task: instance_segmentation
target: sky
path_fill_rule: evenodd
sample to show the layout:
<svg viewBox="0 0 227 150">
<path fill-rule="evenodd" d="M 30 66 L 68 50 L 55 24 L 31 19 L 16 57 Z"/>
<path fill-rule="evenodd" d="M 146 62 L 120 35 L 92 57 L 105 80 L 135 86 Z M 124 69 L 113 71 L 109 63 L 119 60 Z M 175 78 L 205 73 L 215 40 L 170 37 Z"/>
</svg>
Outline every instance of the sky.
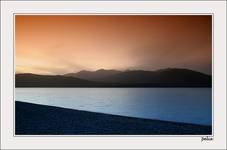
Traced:
<svg viewBox="0 0 227 150">
<path fill-rule="evenodd" d="M 205 15 L 115 15 L 51 15 L 16 15 L 15 20 L 15 40 L 16 62 L 16 73 L 54 74 L 62 74 L 84 70 L 88 70 L 92 71 L 100 69 L 133 70 L 155 70 L 167 68 L 184 68 L 202 72 L 207 74 L 211 74 L 212 55 L 212 20 L 211 16 Z"/>
</svg>

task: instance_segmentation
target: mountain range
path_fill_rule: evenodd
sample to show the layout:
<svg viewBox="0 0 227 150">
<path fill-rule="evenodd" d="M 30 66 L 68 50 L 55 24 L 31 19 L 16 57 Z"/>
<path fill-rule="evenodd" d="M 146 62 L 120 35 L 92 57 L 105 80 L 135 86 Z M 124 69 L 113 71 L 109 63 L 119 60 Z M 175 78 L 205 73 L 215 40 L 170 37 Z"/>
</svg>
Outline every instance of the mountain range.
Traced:
<svg viewBox="0 0 227 150">
<path fill-rule="evenodd" d="M 84 70 L 76 73 L 69 73 L 62 75 L 40 75 L 27 73 L 21 74 L 16 74 L 15 81 L 16 87 L 211 87 L 212 80 L 210 75 L 187 69 L 173 68 L 166 68 L 168 69 L 163 69 L 155 71 L 135 70 L 117 71 L 119 70 L 106 70 L 102 69 L 95 71 L 88 71 Z"/>
</svg>

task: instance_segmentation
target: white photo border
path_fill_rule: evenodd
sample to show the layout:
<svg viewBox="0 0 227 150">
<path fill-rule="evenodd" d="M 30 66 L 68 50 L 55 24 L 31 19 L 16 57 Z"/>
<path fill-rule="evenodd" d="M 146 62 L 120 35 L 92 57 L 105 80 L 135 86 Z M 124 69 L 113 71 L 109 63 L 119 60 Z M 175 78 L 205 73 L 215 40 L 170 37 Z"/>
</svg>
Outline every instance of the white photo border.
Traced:
<svg viewBox="0 0 227 150">
<path fill-rule="evenodd" d="M 86 138 L 89 142 L 89 139 L 94 139 L 99 141 L 100 144 L 100 140 L 97 139 L 104 139 L 108 141 L 109 141 L 110 138 L 113 138 L 113 142 L 115 140 L 125 139 L 130 138 L 127 140 L 132 141 L 134 141 L 134 139 L 140 139 L 140 140 L 137 141 L 141 141 L 142 138 L 148 141 L 147 146 L 150 144 L 148 143 L 154 141 L 158 140 L 158 142 L 162 145 L 158 145 L 162 148 L 169 148 L 169 146 L 165 146 L 161 144 L 162 142 L 160 141 L 164 141 L 170 144 L 169 142 L 173 140 L 173 138 L 177 138 L 178 140 L 182 140 L 182 137 L 184 142 L 187 141 L 193 141 L 202 148 L 204 145 L 205 147 L 208 145 L 215 145 L 210 143 L 214 143 L 215 139 L 219 135 L 215 134 L 217 129 L 214 129 L 215 126 L 218 126 L 218 124 L 214 122 L 214 117 L 217 117 L 214 115 L 214 111 L 218 110 L 213 107 L 216 106 L 216 101 L 213 100 L 216 99 L 215 94 L 214 87 L 216 87 L 215 81 L 219 78 L 215 76 L 219 74 L 217 73 L 216 72 L 214 77 L 214 74 L 215 70 L 217 67 L 215 67 L 215 62 L 214 60 L 220 60 L 215 57 L 216 55 L 217 54 L 214 55 L 216 47 L 217 47 L 215 42 L 217 38 L 216 39 L 215 32 L 214 34 L 216 24 L 215 20 L 216 16 L 216 12 L 212 10 L 207 12 L 203 12 L 196 11 L 198 12 L 193 12 L 192 10 L 189 12 L 173 12 L 173 7 L 171 12 L 163 12 L 163 8 L 160 6 L 166 5 L 166 4 L 162 2 L 152 1 L 154 2 L 144 1 L 140 1 L 142 2 L 135 1 L 131 2 L 127 1 L 120 2 L 120 1 L 113 2 L 113 1 L 108 2 L 100 1 L 101 2 L 95 1 L 91 1 L 90 3 L 86 2 L 77 1 L 73 1 L 61 2 L 63 1 L 57 2 L 52 1 L 46 2 L 37 2 L 33 1 L 29 2 L 25 1 L 21 2 L 10 1 L 12 2 L 4 2 L 3 5 L 4 6 L 9 6 L 10 9 L 6 10 L 3 6 L 3 15 L 1 17 L 1 22 L 3 22 L 3 20 L 7 20 L 8 22 L 11 26 L 4 26 L 4 22 L 1 29 L 7 29 L 8 33 L 4 31 L 2 35 L 1 34 L 2 39 L 1 52 L 2 53 L 1 58 L 1 65 L 2 63 L 1 70 L 1 88 L 1 94 L 2 92 L 1 99 L 1 135 L 2 137 L 7 137 L 6 141 L 4 138 L 1 141 L 2 145 L 6 147 L 16 148 L 15 145 L 15 144 L 16 143 L 21 146 L 23 147 L 21 148 L 27 148 L 31 149 L 31 145 L 29 146 L 18 144 L 19 143 L 18 141 L 24 141 L 21 143 L 25 143 L 27 141 L 25 140 L 33 141 L 38 139 L 42 139 L 40 140 L 43 141 L 42 137 L 44 138 L 52 141 L 52 143 L 59 140 L 60 139 L 72 141 L 73 141 L 74 138 L 78 140 L 86 141 Z M 191 15 L 212 15 L 212 111 L 212 135 L 209 136 L 213 140 L 210 142 L 204 142 L 207 143 L 201 142 L 201 136 L 203 139 L 203 135 L 198 135 L 200 136 L 190 135 L 179 135 L 175 136 L 169 135 L 162 136 L 164 135 L 144 135 L 128 136 L 110 136 L 106 135 L 100 136 L 102 135 L 86 136 L 81 135 L 83 136 L 78 135 L 68 136 L 61 135 L 57 136 L 21 136 L 15 135 L 14 128 L 15 127 L 14 123 L 14 77 L 14 70 L 15 66 L 14 61 L 15 57 L 14 55 L 15 50 L 14 43 L 15 39 L 14 34 L 14 19 L 15 15 L 19 15 L 23 14 L 28 15 L 30 14 L 33 15 L 48 14 L 61 15 L 70 14 L 74 15 L 81 14 L 89 14 L 94 15 L 99 14 L 103 15 L 104 14 L 114 14 L 112 15 L 118 14 L 122 15 L 123 14 L 131 15 L 135 14 L 135 15 L 139 14 L 146 15 Z M 205 4 L 202 6 L 206 6 L 207 4 L 205 3 L 209 3 L 213 4 L 214 3 L 219 6 L 222 3 L 218 2 L 219 3 L 211 2 L 198 2 L 200 3 L 194 2 L 189 2 L 183 1 L 185 2 L 173 2 L 177 5 L 185 5 L 185 7 L 188 3 L 193 6 L 200 4 L 198 5 Z M 2 126 L 5 126 L 4 121 L 5 116 L 6 116 L 10 117 L 7 120 L 9 125 L 10 122 L 11 124 L 10 123 L 11 126 L 7 130 L 11 130 L 12 128 L 12 122 L 13 124 L 13 133 L 12 131 L 6 132 L 6 130 L 7 129 Z M 69 8 L 70 8 L 70 3 L 72 3 L 76 6 L 76 4 L 80 5 L 76 7 L 74 7 L 80 10 L 69 10 L 72 12 L 65 11 L 63 10 L 62 12 L 62 8 Z M 130 6 L 132 2 L 134 4 L 133 8 L 134 6 L 135 11 L 131 10 L 128 11 L 130 12 L 125 12 L 125 9 L 129 8 L 124 4 L 127 4 L 127 2 Z M 113 10 L 107 10 L 109 9 L 103 10 L 102 6 L 101 8 L 99 7 L 103 5 L 114 8 L 114 12 L 108 12 Z M 9 106 L 11 111 L 13 106 L 13 112 L 10 112 L 10 115 L 5 113 L 4 114 L 5 107 Z M 154 10 L 156 11 L 150 10 L 147 12 L 148 8 L 156 8 L 152 5 L 158 5 L 160 10 L 156 10 L 158 9 Z M 60 146 L 60 147 L 52 145 L 52 146 L 47 144 L 48 148 L 53 148 L 55 149 L 64 148 Z M 7 86 L 5 85 L 7 80 L 6 74 L 10 75 L 8 77 L 8 78 L 10 82 L 8 82 L 9 84 L 6 89 L 2 88 Z M 51 9 L 47 9 L 47 8 L 43 11 L 41 6 L 45 6 L 42 4 L 48 4 L 48 7 Z M 7 67 L 9 68 L 5 69 L 4 64 L 7 64 L 7 61 L 12 63 L 9 63 L 14 65 L 10 66 L 12 65 L 7 65 Z M 208 6 L 213 9 L 220 9 L 216 6 L 217 7 L 213 7 L 216 5 L 211 5 L 209 4 Z M 182 143 L 178 143 L 176 140 L 175 142 L 179 144 L 179 145 L 175 145 L 175 149 L 176 148 L 180 146 L 183 146 Z M 135 148 L 134 146 L 132 147 L 131 146 L 126 144 L 126 146 L 124 144 L 120 146 L 127 147 L 131 148 Z M 37 9 L 33 10 L 30 8 L 28 8 L 28 5 L 30 5 L 35 8 Z M 8 105 L 10 104 L 9 103 L 5 104 L 7 100 L 13 102 L 13 104 Z M 81 148 L 86 147 L 91 147 L 87 145 L 80 145 Z M 224 101 L 225 105 L 221 105 L 224 106 L 225 106 L 224 112 L 226 111 L 226 101 Z M 17 142 L 13 142 L 11 146 L 9 143 L 9 141 L 14 141 L 14 140 Z M 66 5 L 63 6 L 59 4 L 66 4 L 67 3 L 68 4 L 67 7 L 66 6 Z M 167 9 L 170 7 L 164 7 L 164 11 Z M 13 99 L 8 99 L 11 97 L 12 98 L 12 92 L 13 91 Z M 11 133 L 10 135 L 4 136 L 7 133 Z M 40 5 L 39 6 L 35 6 L 34 2 L 35 3 Z M 26 5 L 25 10 L 21 9 Z M 225 120 L 224 124 L 226 124 L 226 120 L 227 119 L 221 118 Z M 111 3 L 113 3 L 115 6 L 113 7 L 112 7 Z M 118 9 L 116 6 L 117 6 L 121 7 L 118 11 Z M 122 4 L 125 6 L 123 7 L 120 5 L 118 4 Z M 4 15 L 4 12 L 7 12 L 7 15 Z M 89 8 L 87 11 L 87 7 L 84 6 L 89 6 Z M 143 7 L 145 10 L 145 12 L 140 12 L 143 11 Z M 11 18 L 5 19 L 6 16 Z M 25 5 L 23 6 L 20 4 L 24 3 Z M 138 11 L 138 6 L 140 9 L 139 13 Z M 155 147 L 154 145 L 154 148 L 157 148 L 157 143 Z M 117 145 L 113 145 L 114 147 L 118 147 Z M 6 47 L 8 47 L 8 49 L 3 49 Z M 226 85 L 224 85 L 224 90 L 226 87 Z M 47 147 L 39 146 L 40 147 L 46 148 Z M 220 146 L 220 142 L 218 145 L 215 146 Z M 103 145 L 99 145 L 98 149 L 101 146 Z M 212 147 L 208 146 L 207 148 L 211 148 Z M 83 7 L 79 7 L 81 5 L 83 5 Z M 223 55 L 224 58 L 225 57 L 227 55 Z M 61 143 L 55 143 L 58 145 Z M 70 147 L 70 149 L 72 148 L 76 148 L 74 147 Z M 186 144 L 188 149 L 188 147 L 189 145 Z M 52 3 L 54 5 L 49 5 Z M 8 40 L 8 42 L 4 42 L 7 40 Z M 4 45 L 8 45 L 6 46 L 4 48 Z M 81 12 L 80 8 L 81 9 L 83 10 Z M 8 34 L 8 36 L 3 36 L 6 35 Z M 9 96 L 9 95 L 11 92 L 11 95 Z M 226 131 L 226 127 L 224 130 Z M 223 140 L 221 143 L 223 144 Z M 69 143 L 71 142 L 67 142 L 65 143 Z M 135 145 L 135 142 L 134 144 L 131 145 Z M 57 5 L 54 4 L 58 3 L 57 4 Z M 135 5 L 135 4 L 139 4 L 137 5 Z M 224 75 L 226 73 L 225 71 Z M 6 91 L 7 89 L 9 90 L 7 91 Z M 221 120 L 217 121 L 220 123 L 219 121 Z M 208 135 L 204 135 L 205 136 L 207 136 Z M 72 142 L 71 145 L 73 145 Z M 193 145 L 190 146 L 193 147 Z M 19 10 L 18 8 L 19 5 Z M 9 38 L 4 38 L 7 37 Z M 92 9 L 92 13 L 91 11 Z M 98 10 L 98 14 L 97 12 Z M 12 44 L 13 42 L 13 46 Z M 12 61 L 13 59 L 13 63 Z M 13 90 L 12 89 L 12 88 L 13 87 Z M 7 95 L 8 94 L 9 97 Z M 198 142 L 199 140 L 199 144 Z"/>
</svg>

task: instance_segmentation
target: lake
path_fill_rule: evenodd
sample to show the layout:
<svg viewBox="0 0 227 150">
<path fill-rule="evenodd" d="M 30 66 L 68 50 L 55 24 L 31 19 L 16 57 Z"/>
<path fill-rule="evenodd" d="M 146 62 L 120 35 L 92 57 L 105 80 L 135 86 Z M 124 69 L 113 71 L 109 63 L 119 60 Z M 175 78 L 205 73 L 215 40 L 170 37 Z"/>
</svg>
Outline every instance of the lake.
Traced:
<svg viewBox="0 0 227 150">
<path fill-rule="evenodd" d="M 15 100 L 18 101 L 55 106 L 80 110 L 84 110 L 94 112 L 98 112 L 110 114 L 143 118 L 152 119 L 190 123 L 200 124 L 207 125 L 211 125 L 212 121 L 212 92 L 211 88 L 16 88 L 15 93 Z"/>
</svg>

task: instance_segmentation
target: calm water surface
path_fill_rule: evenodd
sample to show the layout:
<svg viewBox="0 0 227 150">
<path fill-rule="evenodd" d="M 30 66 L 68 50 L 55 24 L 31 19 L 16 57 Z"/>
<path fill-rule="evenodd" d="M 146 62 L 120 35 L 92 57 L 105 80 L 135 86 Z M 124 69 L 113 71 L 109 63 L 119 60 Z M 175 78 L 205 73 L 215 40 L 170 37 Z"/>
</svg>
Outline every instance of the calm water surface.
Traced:
<svg viewBox="0 0 227 150">
<path fill-rule="evenodd" d="M 16 88 L 16 101 L 28 102 L 38 104 L 42 104 L 67 108 L 112 114 L 135 117 L 143 118 L 164 120 L 181 122 L 201 124 L 211 125 L 212 120 L 211 116 L 212 112 L 211 88 Z"/>
</svg>

